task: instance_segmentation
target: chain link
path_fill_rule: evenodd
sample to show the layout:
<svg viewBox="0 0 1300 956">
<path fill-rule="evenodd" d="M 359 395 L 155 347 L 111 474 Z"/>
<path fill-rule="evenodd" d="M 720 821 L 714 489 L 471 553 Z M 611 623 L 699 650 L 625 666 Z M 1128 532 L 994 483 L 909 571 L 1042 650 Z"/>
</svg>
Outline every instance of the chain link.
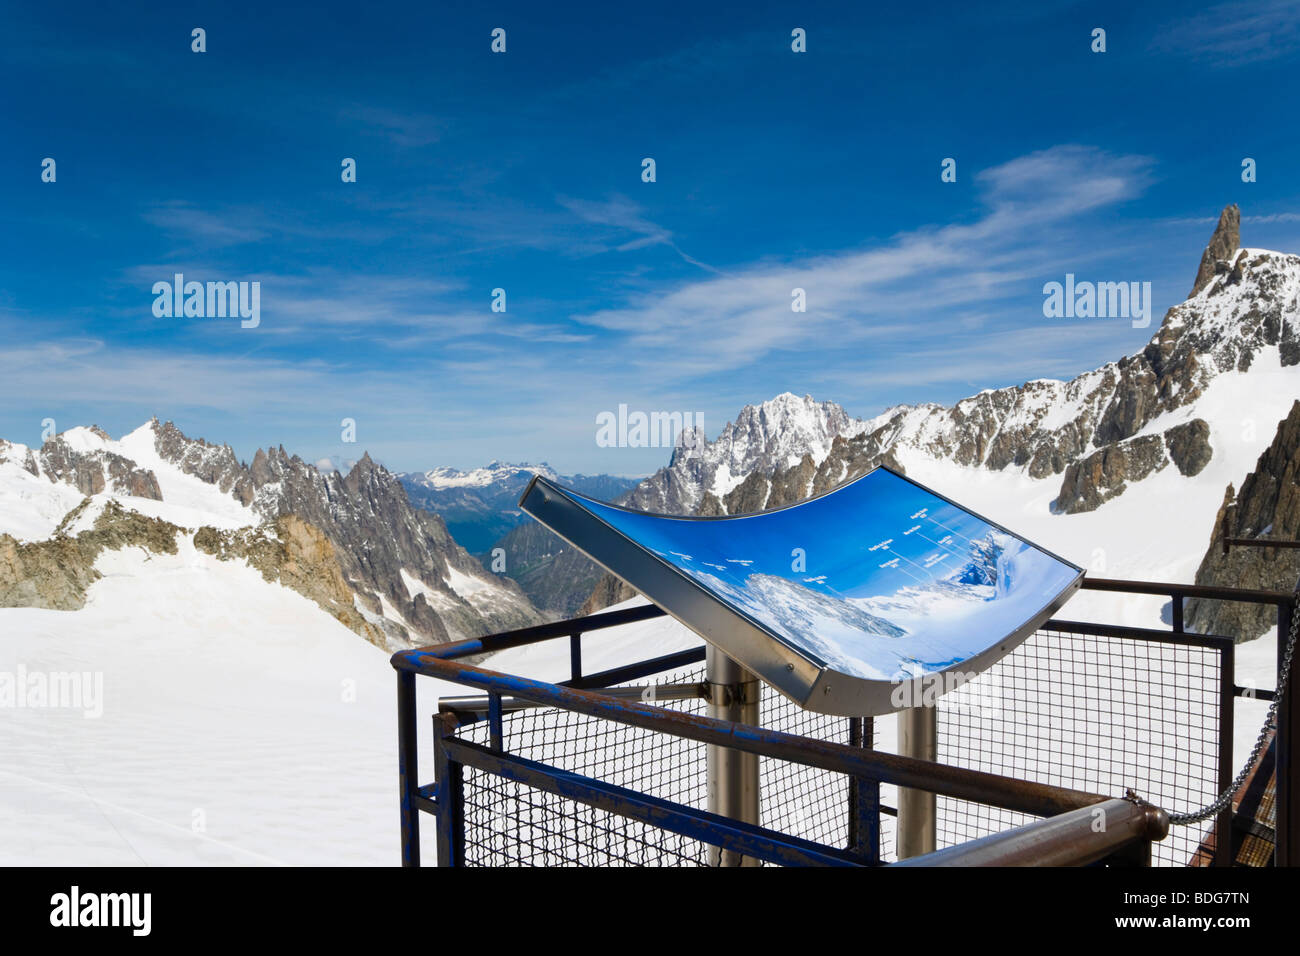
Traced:
<svg viewBox="0 0 1300 956">
<path fill-rule="evenodd" d="M 1297 589 L 1293 606 L 1293 612 L 1286 646 L 1280 667 L 1277 690 L 1271 703 L 1263 726 L 1251 752 L 1237 776 L 1228 788 L 1222 792 L 1214 802 L 1193 813 L 1169 814 L 1169 822 L 1174 825 L 1187 825 L 1201 822 L 1217 815 L 1229 806 L 1232 799 L 1244 785 L 1251 771 L 1268 744 L 1270 734 L 1275 733 L 1278 709 L 1288 685 L 1300 622 L 1300 589 Z"/>
</svg>

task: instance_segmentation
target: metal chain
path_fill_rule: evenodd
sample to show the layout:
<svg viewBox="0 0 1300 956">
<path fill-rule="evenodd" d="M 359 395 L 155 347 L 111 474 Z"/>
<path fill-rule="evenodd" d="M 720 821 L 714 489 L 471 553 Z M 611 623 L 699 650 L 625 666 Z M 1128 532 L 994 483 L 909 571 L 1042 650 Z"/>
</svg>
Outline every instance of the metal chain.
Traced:
<svg viewBox="0 0 1300 956">
<path fill-rule="evenodd" d="M 1212 803 L 1193 813 L 1169 814 L 1169 822 L 1174 825 L 1187 825 L 1201 822 L 1217 815 L 1230 805 L 1232 799 L 1242 787 L 1268 743 L 1269 735 L 1276 730 L 1277 711 L 1287 688 L 1300 622 L 1300 589 L 1297 589 L 1286 647 L 1280 666 L 1277 689 L 1271 703 L 1263 726 L 1248 759 L 1230 786 Z"/>
</svg>

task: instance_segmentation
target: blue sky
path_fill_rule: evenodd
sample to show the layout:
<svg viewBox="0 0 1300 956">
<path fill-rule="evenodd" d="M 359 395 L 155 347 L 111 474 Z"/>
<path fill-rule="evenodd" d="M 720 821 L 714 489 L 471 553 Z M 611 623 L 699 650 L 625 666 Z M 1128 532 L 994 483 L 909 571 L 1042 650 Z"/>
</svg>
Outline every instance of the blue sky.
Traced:
<svg viewBox="0 0 1300 956">
<path fill-rule="evenodd" d="M 666 450 L 598 447 L 595 415 L 618 407 L 702 413 L 710 438 L 743 406 L 786 390 L 836 401 L 861 416 L 900 402 L 952 401 L 983 388 L 1074 374 L 1141 347 L 1168 306 L 1184 299 L 1219 209 L 1240 202 L 1245 244 L 1300 252 L 1299 3 L 1115 4 L 1047 2 L 1031 5 L 698 4 L 604 5 L 472 4 L 225 4 L 5 6 L 1 67 L 0 436 L 36 445 L 45 418 L 125 432 L 154 414 L 249 456 L 258 445 L 279 444 L 306 457 L 373 455 L 396 469 L 547 459 L 560 470 L 643 474 L 666 462 Z M 1042 285 L 1070 273 L 1097 281 L 1151 281 L 1155 304 L 1152 330 L 1118 319 L 1044 319 Z M 155 318 L 151 286 L 179 271 L 189 279 L 261 281 L 261 326 L 242 330 L 237 320 Z M 507 53 L 490 53 L 492 28 L 507 29 Z M 191 28 L 207 30 L 207 53 L 190 52 Z M 340 182 L 342 158 L 357 159 L 358 182 Z M 1090 52 L 1092 28 L 1107 29 L 1107 53 Z M 808 312 L 790 312 L 792 287 L 806 289 Z M 341 419 L 356 419 L 357 444 L 341 443 Z M 57 160 L 57 183 L 40 182 L 42 158 Z M 944 157 L 957 159 L 957 183 L 939 181 Z M 806 29 L 808 53 L 790 51 L 792 28 Z M 1242 158 L 1258 161 L 1258 182 L 1241 182 Z M 641 182 L 642 158 L 656 159 L 657 183 Z M 496 287 L 507 290 L 507 313 L 489 311 Z"/>
</svg>

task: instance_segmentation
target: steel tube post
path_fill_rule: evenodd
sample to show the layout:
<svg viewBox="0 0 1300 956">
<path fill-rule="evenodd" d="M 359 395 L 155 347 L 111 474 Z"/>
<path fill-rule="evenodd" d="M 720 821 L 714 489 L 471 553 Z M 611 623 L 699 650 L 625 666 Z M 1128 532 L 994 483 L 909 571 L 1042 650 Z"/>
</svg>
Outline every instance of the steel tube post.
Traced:
<svg viewBox="0 0 1300 956">
<path fill-rule="evenodd" d="M 1235 773 L 1233 758 L 1235 691 L 1235 644 L 1229 642 L 1221 653 L 1219 735 L 1219 771 L 1217 793 L 1221 793 L 1230 787 Z M 1219 815 L 1214 830 L 1215 842 L 1213 866 L 1230 867 L 1233 863 L 1233 835 L 1232 821 L 1234 810 L 1232 799 Z"/>
<path fill-rule="evenodd" d="M 402 866 L 420 866 L 419 808 L 417 804 L 418 774 L 418 749 L 417 742 L 415 673 L 397 671 L 400 810 Z"/>
<path fill-rule="evenodd" d="M 931 853 L 936 850 L 936 828 L 937 806 L 936 794 L 931 791 L 900 787 L 898 791 L 897 855 L 900 860 Z M 937 760 L 937 707 L 932 705 L 907 708 L 898 712 L 898 738 L 900 755 L 933 762 Z"/>
<path fill-rule="evenodd" d="M 451 759 L 446 749 L 446 741 L 454 738 L 454 717 L 450 715 L 437 715 L 433 720 L 436 790 L 436 808 L 437 857 L 439 867 L 456 867 L 463 866 L 464 840 L 463 765 Z"/>
<path fill-rule="evenodd" d="M 877 781 L 858 776 L 849 777 L 848 798 L 849 832 L 848 849 L 873 865 L 880 862 L 880 786 Z M 873 718 L 849 718 L 849 742 L 851 746 L 873 749 L 874 725 Z"/>
<path fill-rule="evenodd" d="M 758 754 L 710 744 L 707 751 L 708 805 L 710 812 L 736 820 L 756 825 L 760 824 L 759 758 Z M 720 650 L 709 644 L 706 655 L 706 682 L 709 717 L 755 726 L 759 726 L 761 690 L 757 678 Z M 714 866 L 758 866 L 760 861 L 729 850 L 710 846 L 710 864 Z"/>
</svg>

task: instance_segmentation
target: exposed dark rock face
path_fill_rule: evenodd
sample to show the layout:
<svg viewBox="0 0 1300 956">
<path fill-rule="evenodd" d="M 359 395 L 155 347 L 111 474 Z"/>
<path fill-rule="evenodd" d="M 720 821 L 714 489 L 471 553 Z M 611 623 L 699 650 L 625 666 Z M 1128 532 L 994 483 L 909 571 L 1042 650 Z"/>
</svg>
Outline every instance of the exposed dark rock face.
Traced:
<svg viewBox="0 0 1300 956">
<path fill-rule="evenodd" d="M 696 514 L 706 493 L 715 492 L 718 479 L 729 475 L 743 478 L 755 473 L 767 475 L 799 465 L 806 453 L 821 457 L 837 436 L 858 430 L 862 426 L 833 402 L 816 402 L 809 396 L 800 397 L 787 393 L 758 405 L 745 407 L 715 441 L 685 450 L 675 448 L 670 465 L 640 483 L 622 502 L 639 510 L 669 514 Z"/>
<path fill-rule="evenodd" d="M 1209 439 L 1210 429 L 1206 421 L 1198 418 L 1167 430 L 1164 434 L 1168 455 L 1182 475 L 1189 477 L 1199 474 L 1211 460 L 1213 452 Z"/>
<path fill-rule="evenodd" d="M 1123 493 L 1129 482 L 1139 481 L 1162 469 L 1172 461 L 1182 476 L 1193 476 L 1202 470 L 1212 457 L 1209 424 L 1202 419 L 1196 419 L 1168 429 L 1163 435 L 1149 435 L 1113 443 L 1068 466 L 1063 477 L 1061 489 L 1055 504 L 1057 511 L 1070 514 L 1092 511 L 1105 502 Z"/>
<path fill-rule="evenodd" d="M 1168 464 L 1162 437 L 1157 435 L 1137 438 L 1113 444 L 1068 467 L 1063 478 L 1061 491 L 1056 503 L 1057 511 L 1069 514 L 1091 511 L 1124 491 L 1129 481 L 1139 481 Z"/>
<path fill-rule="evenodd" d="M 1229 537 L 1300 540 L 1300 400 L 1281 423 L 1269 448 L 1260 457 L 1253 472 L 1245 478 L 1238 494 L 1229 486 L 1214 524 L 1208 549 L 1196 573 L 1196 584 L 1291 591 L 1300 577 L 1300 551 L 1249 547 L 1234 547 L 1224 556 L 1222 546 L 1225 517 Z M 1185 609 L 1186 624 L 1197 632 L 1232 636 L 1239 641 L 1257 638 L 1267 632 L 1276 622 L 1275 608 L 1230 602 L 1190 600 Z"/>
<path fill-rule="evenodd" d="M 217 446 L 200 439 L 188 439 L 171 421 L 161 425 L 154 419 L 155 449 L 163 459 L 177 465 L 183 471 L 219 488 L 222 492 L 231 494 L 244 505 L 252 504 L 255 489 L 252 479 L 229 445 Z"/>
<path fill-rule="evenodd" d="M 279 583 L 306 596 L 346 626 L 382 649 L 389 645 L 389 636 L 383 628 L 367 621 L 354 605 L 354 594 L 342 574 L 337 554 L 329 539 L 318 529 L 294 515 L 284 515 L 271 522 L 252 528 L 221 530 L 210 527 L 199 528 L 194 537 L 195 549 L 223 560 L 242 559 L 259 571 L 267 582 Z"/>
<path fill-rule="evenodd" d="M 35 474 L 43 474 L 52 481 L 66 482 L 76 488 L 84 495 L 90 496 L 109 490 L 124 494 L 156 500 L 163 499 L 156 477 L 151 471 L 140 468 L 130 460 L 114 453 L 102 450 L 84 452 L 75 450 L 61 435 L 47 440 L 29 464 L 28 470 Z M 104 438 L 109 438 L 97 426 L 90 429 Z M 39 465 L 39 472 L 33 469 L 30 464 Z"/>
<path fill-rule="evenodd" d="M 581 616 L 597 613 L 599 611 L 635 597 L 637 592 L 619 579 L 609 574 L 604 574 L 597 583 L 588 598 L 580 607 L 577 613 Z"/>
<path fill-rule="evenodd" d="M 1240 244 L 1240 209 L 1235 203 L 1224 207 L 1212 238 L 1203 253 L 1194 284 L 1189 297 L 1193 297 L 1212 281 L 1216 275 L 1231 271 L 1233 260 Z"/>
<path fill-rule="evenodd" d="M 155 425 L 155 448 L 163 459 L 233 495 L 267 521 L 294 514 L 322 532 L 332 545 L 344 577 L 368 612 L 388 605 L 389 621 L 370 621 L 387 632 L 389 646 L 400 647 L 415 643 L 441 642 L 539 623 L 542 619 L 514 582 L 491 574 L 454 542 L 441 518 L 412 506 L 399 480 L 365 454 L 344 477 L 336 471 L 327 475 L 283 448 L 259 449 L 248 466 L 239 463 L 229 448 L 187 438 L 171 424 Z M 456 575 L 466 589 L 463 595 L 449 583 Z"/>
<path fill-rule="evenodd" d="M 532 602 L 548 616 L 558 619 L 573 616 L 605 572 L 576 549 L 533 519 L 507 533 L 496 545 L 503 553 L 505 574 L 517 582 Z M 484 558 L 485 567 L 491 568 L 493 559 L 490 554 Z"/>
<path fill-rule="evenodd" d="M 139 547 L 147 554 L 177 554 L 179 536 L 188 536 L 191 531 L 160 519 L 143 516 L 110 497 L 90 528 L 72 536 L 70 531 L 93 503 L 89 497 L 66 515 L 50 539 L 22 544 L 7 535 L 0 535 L 0 607 L 33 607 L 57 610 L 77 610 L 85 605 L 88 588 L 103 576 L 93 566 L 101 553 Z M 268 581 L 281 584 L 305 595 L 345 625 L 382 648 L 389 645 L 384 630 L 366 621 L 354 606 L 353 593 L 343 578 L 333 546 L 319 530 L 292 514 L 255 527 L 227 531 L 203 526 L 192 533 L 196 549 L 224 561 L 243 559 Z"/>
<path fill-rule="evenodd" d="M 444 641 L 539 623 L 542 619 L 513 581 L 489 574 L 451 538 L 440 517 L 412 507 L 397 479 L 365 455 L 344 477 L 337 472 L 326 475 L 282 448 L 258 451 L 250 465 L 241 464 L 231 448 L 186 437 L 173 423 L 150 422 L 155 450 L 162 459 L 248 506 L 250 527 L 248 543 L 250 560 L 265 555 L 272 542 L 320 558 L 305 564 L 288 551 L 286 568 L 311 567 L 312 575 L 276 571 L 283 583 L 306 594 L 366 638 L 393 649 L 420 643 Z M 29 473 L 72 485 L 88 497 L 104 492 L 163 500 L 157 475 L 120 454 L 86 443 L 84 434 L 74 446 L 64 434 L 47 441 L 37 453 L 27 450 L 20 463 Z M 28 597 L 52 602 L 33 606 L 73 606 L 85 587 L 67 585 L 54 598 Z M 12 458 L 16 445 L 0 444 L 0 457 Z M 311 544 L 314 535 L 322 535 L 330 548 L 326 551 Z M 352 592 L 346 599 L 336 586 L 340 579 Z M 99 428 L 89 432 L 108 443 L 112 439 Z M 340 576 L 337 581 L 326 569 L 331 561 Z M 16 562 L 22 554 L 10 548 L 8 554 Z M 67 549 L 71 545 L 52 543 L 50 548 Z M 302 523 L 284 523 L 291 515 Z M 76 572 L 70 580 L 84 584 Z M 88 565 L 85 580 L 94 580 Z"/>
</svg>

